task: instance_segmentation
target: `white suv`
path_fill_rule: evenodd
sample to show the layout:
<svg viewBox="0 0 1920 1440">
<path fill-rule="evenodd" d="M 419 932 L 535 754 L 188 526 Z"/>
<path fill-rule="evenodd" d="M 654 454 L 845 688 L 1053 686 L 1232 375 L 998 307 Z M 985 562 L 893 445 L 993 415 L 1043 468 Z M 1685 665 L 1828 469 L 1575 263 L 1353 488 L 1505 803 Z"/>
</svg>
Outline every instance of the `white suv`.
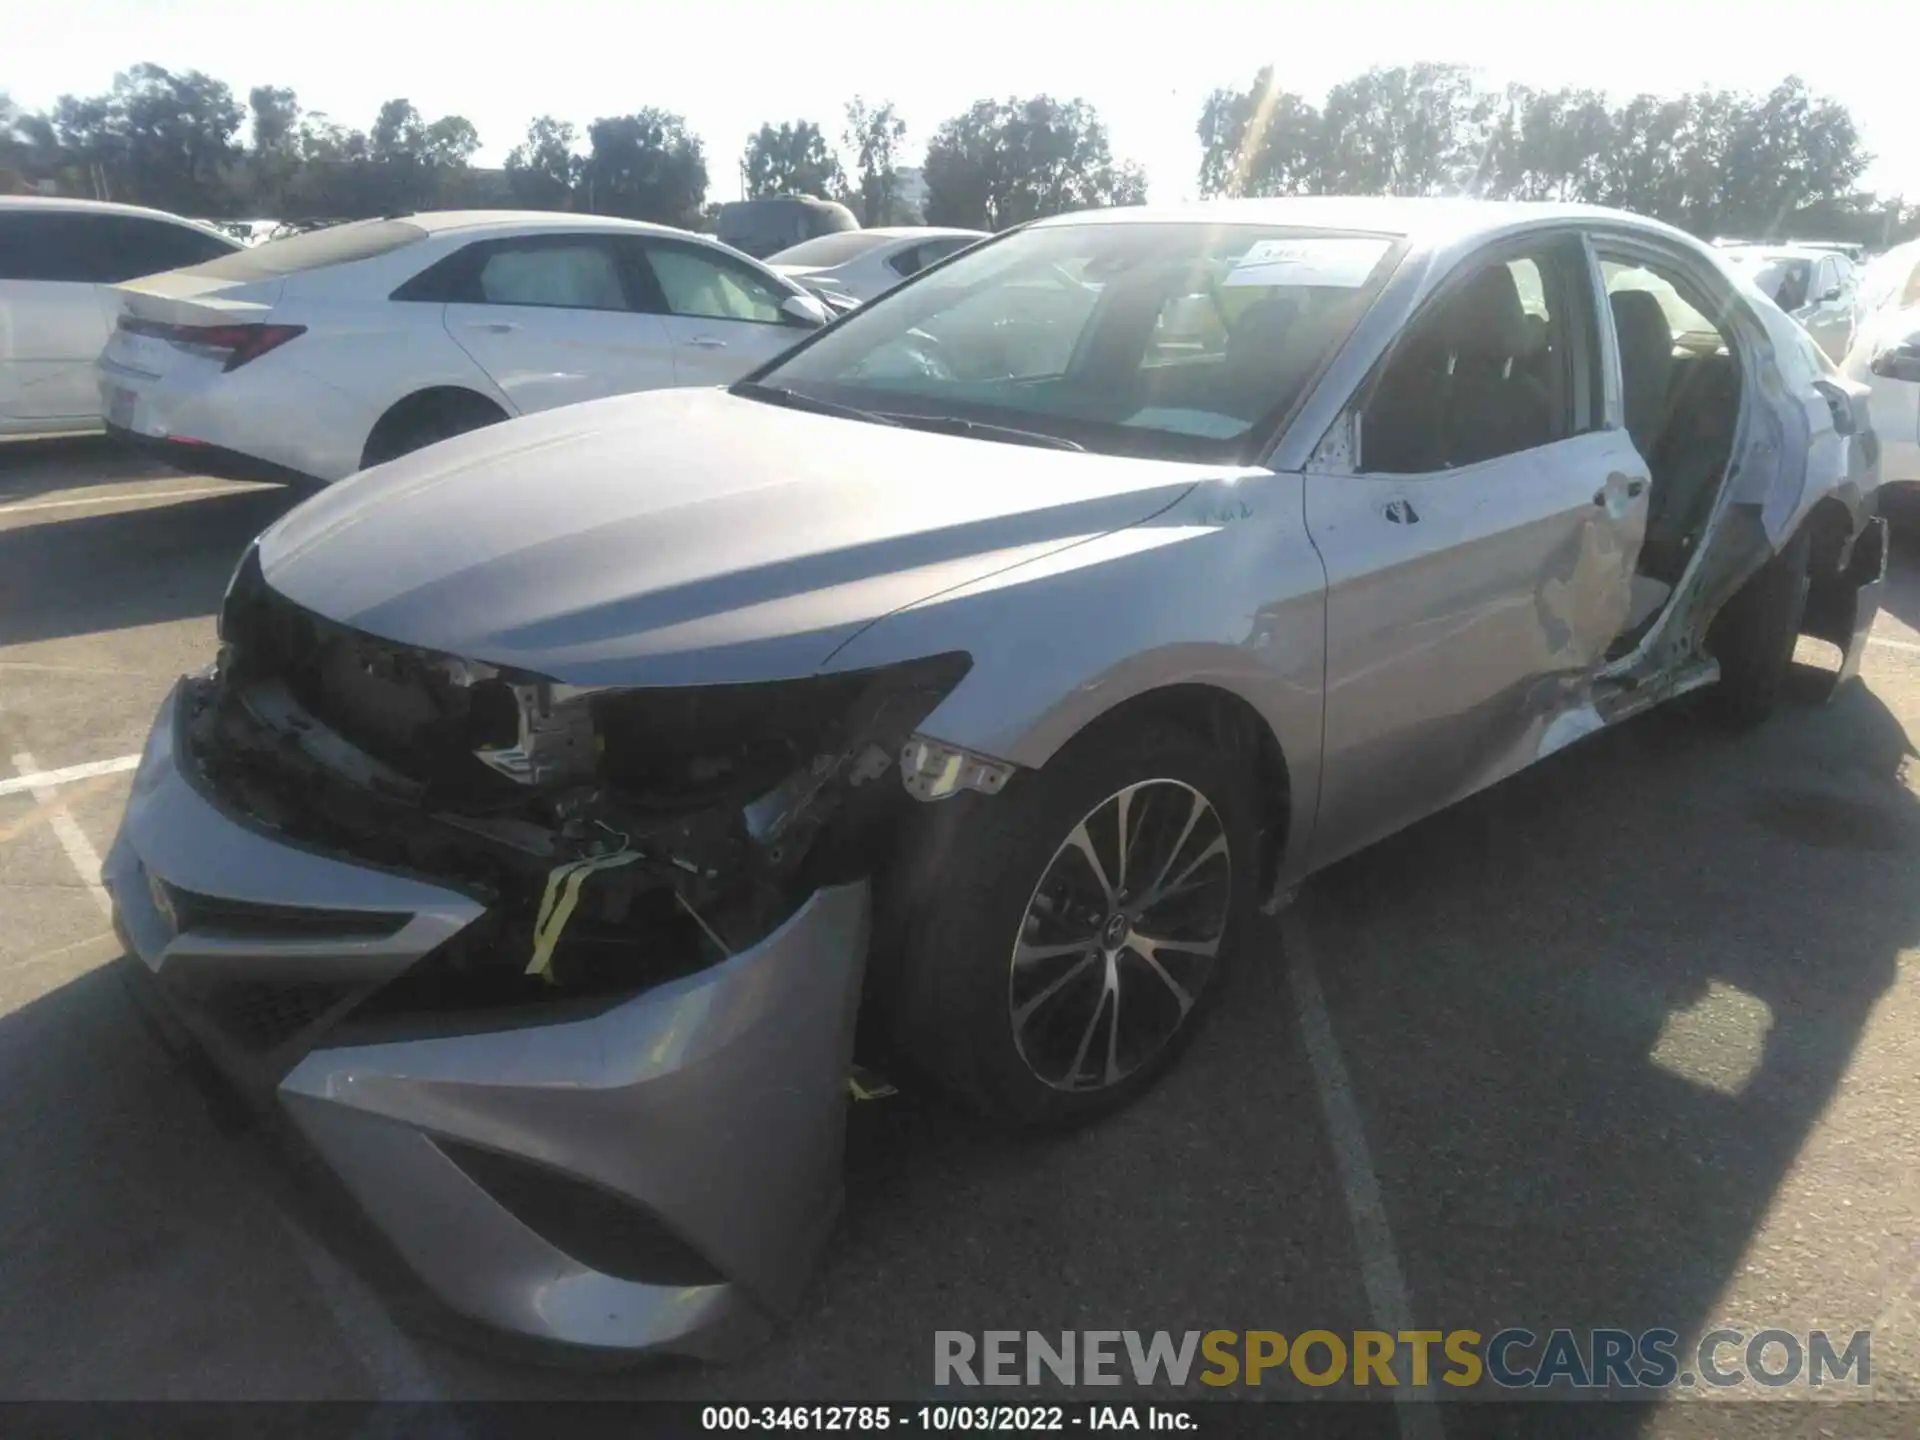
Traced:
<svg viewBox="0 0 1920 1440">
<path fill-rule="evenodd" d="M 84 200 L 0 197 L 0 435 L 86 431 L 102 425 L 101 401 L 92 365 L 108 340 L 119 304 L 105 287 L 137 277 L 200 263 L 241 248 L 238 241 L 211 228 L 154 210 Z"/>
</svg>

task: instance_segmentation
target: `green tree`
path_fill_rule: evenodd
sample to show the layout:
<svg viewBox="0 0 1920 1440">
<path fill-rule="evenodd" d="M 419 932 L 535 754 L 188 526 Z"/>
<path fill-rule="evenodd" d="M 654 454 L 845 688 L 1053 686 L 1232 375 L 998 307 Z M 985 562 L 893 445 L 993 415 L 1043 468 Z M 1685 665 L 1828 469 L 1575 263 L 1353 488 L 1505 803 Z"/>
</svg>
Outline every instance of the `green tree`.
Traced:
<svg viewBox="0 0 1920 1440">
<path fill-rule="evenodd" d="M 196 70 L 177 73 L 144 61 L 116 75 L 109 93 L 91 97 L 61 96 L 39 128 L 42 147 L 59 153 L 48 157 L 52 168 L 84 177 L 82 188 L 103 198 L 129 200 L 187 213 L 222 213 L 227 206 L 226 171 L 238 152 L 234 139 L 244 115 L 228 86 Z"/>
<path fill-rule="evenodd" d="M 544 114 L 530 122 L 523 142 L 508 154 L 505 164 L 507 180 L 517 204 L 536 209 L 558 210 L 568 208 L 583 162 L 575 149 L 578 137 L 574 125 Z"/>
<path fill-rule="evenodd" d="M 891 101 L 872 105 L 858 95 L 845 106 L 844 148 L 854 159 L 854 183 L 851 189 L 863 225 L 872 226 L 888 223 L 899 200 L 899 171 L 906 127 Z"/>
<path fill-rule="evenodd" d="M 1406 195 L 1456 194 L 1468 186 L 1478 170 L 1492 108 L 1490 98 L 1477 90 L 1464 66 L 1423 62 L 1409 67 L 1376 68 L 1332 88 L 1322 109 L 1322 171 L 1317 185 L 1325 192 Z"/>
<path fill-rule="evenodd" d="M 841 166 L 817 124 L 805 120 L 773 126 L 765 123 L 749 140 L 741 158 L 747 198 L 794 194 L 836 197 L 846 192 L 846 185 Z"/>
<path fill-rule="evenodd" d="M 1261 68 L 1247 92 L 1217 89 L 1206 100 L 1196 129 L 1204 150 L 1199 177 L 1201 193 L 1206 196 L 1259 196 L 1310 193 L 1318 188 L 1324 167 L 1322 121 L 1318 109 L 1305 98 L 1277 87 L 1271 66 Z"/>
<path fill-rule="evenodd" d="M 927 184 L 926 221 L 931 224 L 1000 229 L 1036 218 L 1081 209 L 1145 202 L 1145 180 L 1137 166 L 1115 163 L 1106 130 L 1093 107 L 1080 98 L 1063 102 L 1042 94 L 1028 99 L 984 100 L 940 126 L 928 148 L 923 175 Z"/>
<path fill-rule="evenodd" d="M 589 211 L 686 227 L 697 225 L 709 180 L 701 142 L 689 131 L 682 117 L 651 106 L 633 114 L 596 119 L 587 130 L 590 150 L 583 168 L 582 186 Z"/>
</svg>

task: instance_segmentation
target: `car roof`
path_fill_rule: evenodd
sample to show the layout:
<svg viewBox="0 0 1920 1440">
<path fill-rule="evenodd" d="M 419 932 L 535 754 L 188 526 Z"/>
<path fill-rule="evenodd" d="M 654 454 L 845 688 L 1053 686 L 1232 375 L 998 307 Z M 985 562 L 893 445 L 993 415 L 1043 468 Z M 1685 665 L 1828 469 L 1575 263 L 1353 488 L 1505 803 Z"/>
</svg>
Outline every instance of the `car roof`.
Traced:
<svg viewBox="0 0 1920 1440">
<path fill-rule="evenodd" d="M 434 235 L 468 231 L 572 231 L 599 230 L 647 233 L 683 237 L 693 233 L 679 228 L 619 217 L 568 212 L 500 210 L 422 211 L 393 217 Z"/>
<path fill-rule="evenodd" d="M 11 210 L 86 214 L 121 215 L 153 219 L 193 229 L 231 241 L 233 237 L 226 235 L 207 223 L 149 207 L 72 197 L 0 195 L 0 213 Z"/>
<path fill-rule="evenodd" d="M 1814 260 L 1831 257 L 1839 252 L 1827 247 L 1788 244 L 1776 245 L 1750 243 L 1718 247 L 1723 250 L 1746 252 L 1773 259 L 1799 259 Z"/>
<path fill-rule="evenodd" d="M 862 231 L 840 233 L 860 233 L 892 239 L 912 240 L 935 238 L 964 237 L 984 238 L 992 232 L 952 227 L 922 226 L 881 226 L 877 227 L 863 227 Z"/>
<path fill-rule="evenodd" d="M 1682 236 L 1686 233 L 1647 217 L 1612 208 L 1574 203 L 1484 200 L 1461 197 L 1295 196 L 1270 198 L 1217 200 L 1174 206 L 1123 207 L 1064 215 L 1036 222 L 1040 226 L 1094 223 L 1119 224 L 1137 223 L 1250 224 L 1341 230 L 1409 238 L 1431 247 L 1472 236 L 1554 223 L 1581 222 L 1636 229 L 1667 236 Z"/>
</svg>

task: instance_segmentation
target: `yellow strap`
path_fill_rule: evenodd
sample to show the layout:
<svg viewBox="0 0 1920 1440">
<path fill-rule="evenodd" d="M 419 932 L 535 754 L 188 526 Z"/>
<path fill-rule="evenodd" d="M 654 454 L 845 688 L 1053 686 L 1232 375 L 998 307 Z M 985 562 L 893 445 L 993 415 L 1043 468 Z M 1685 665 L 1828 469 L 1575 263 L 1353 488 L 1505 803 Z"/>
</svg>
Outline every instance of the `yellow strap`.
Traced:
<svg viewBox="0 0 1920 1440">
<path fill-rule="evenodd" d="M 550 872 L 534 927 L 532 953 L 524 974 L 538 975 L 553 983 L 551 968 L 553 952 L 577 905 L 581 891 L 588 876 L 599 871 L 630 863 L 640 858 L 637 851 L 623 850 L 619 852 L 561 863 Z"/>
</svg>

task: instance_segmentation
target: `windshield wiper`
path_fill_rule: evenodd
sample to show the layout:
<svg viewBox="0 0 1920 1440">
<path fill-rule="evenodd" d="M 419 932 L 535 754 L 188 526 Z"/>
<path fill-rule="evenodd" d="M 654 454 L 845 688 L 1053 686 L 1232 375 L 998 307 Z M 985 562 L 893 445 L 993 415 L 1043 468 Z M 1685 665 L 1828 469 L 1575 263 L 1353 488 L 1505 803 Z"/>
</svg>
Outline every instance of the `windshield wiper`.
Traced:
<svg viewBox="0 0 1920 1440">
<path fill-rule="evenodd" d="M 731 388 L 731 393 L 792 408 L 882 425 L 899 426 L 899 420 L 887 415 L 807 395 L 789 388 L 768 385 L 757 381 L 740 381 Z"/>
<path fill-rule="evenodd" d="M 1083 452 L 1085 447 L 1062 436 L 973 420 L 955 416 L 938 416 L 909 413 L 887 412 L 879 417 L 890 423 L 910 428 L 1040 447 Z"/>
</svg>

